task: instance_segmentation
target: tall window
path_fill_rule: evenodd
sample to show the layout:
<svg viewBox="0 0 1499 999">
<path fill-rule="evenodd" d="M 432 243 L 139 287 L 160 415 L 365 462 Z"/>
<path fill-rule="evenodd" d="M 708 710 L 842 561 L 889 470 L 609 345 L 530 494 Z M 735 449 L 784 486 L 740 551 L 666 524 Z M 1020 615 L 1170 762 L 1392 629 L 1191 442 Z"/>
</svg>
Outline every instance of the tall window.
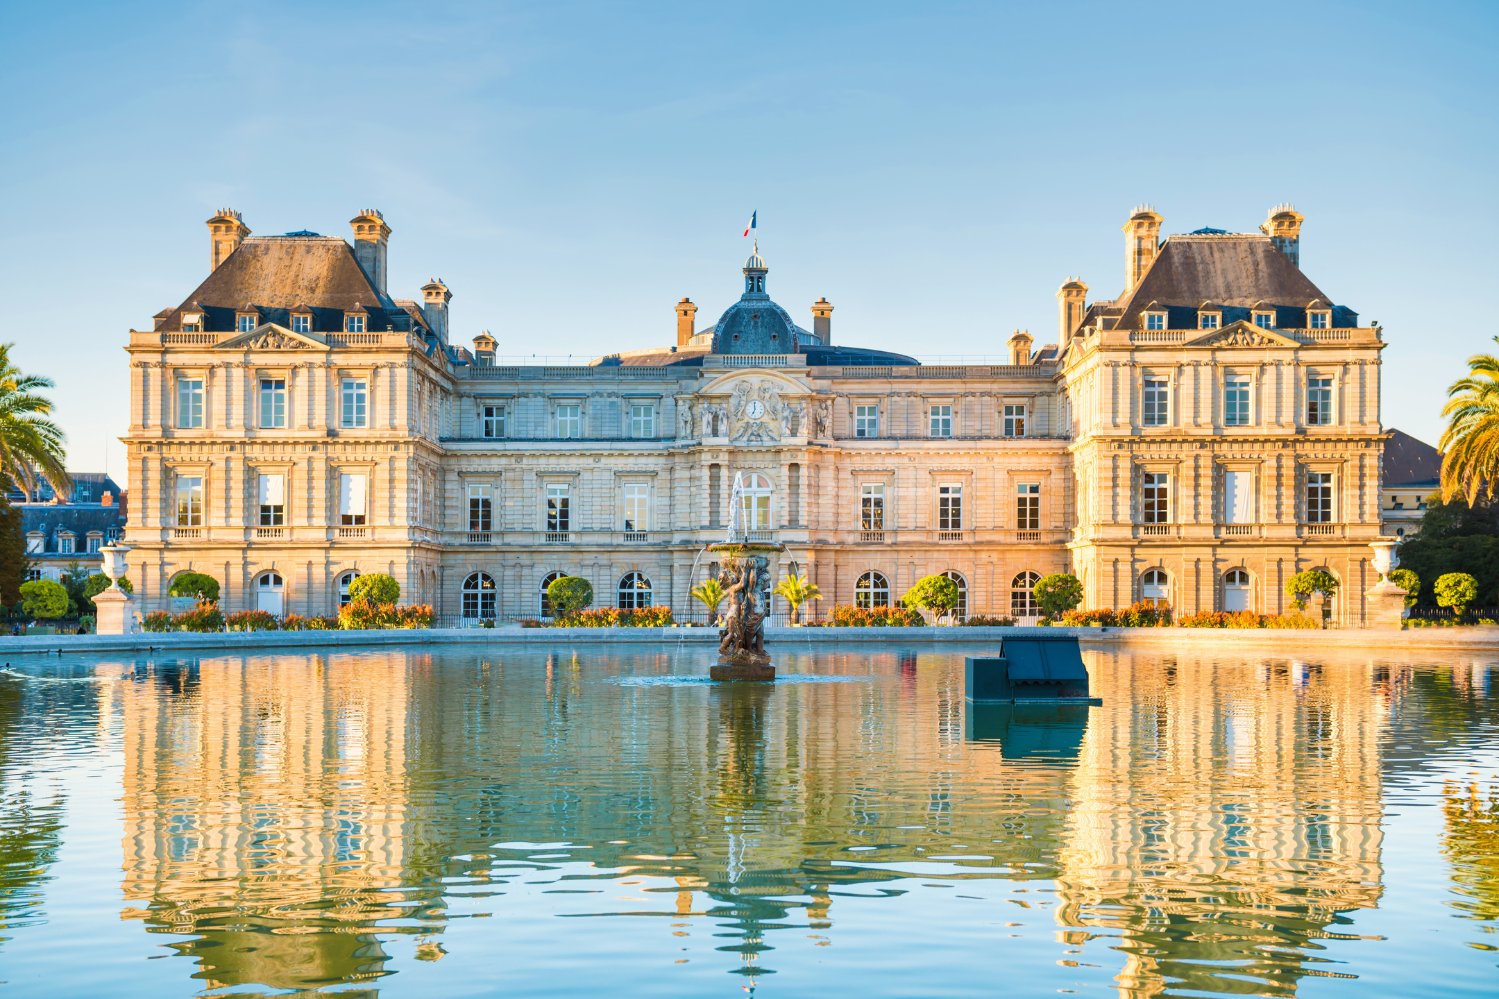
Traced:
<svg viewBox="0 0 1499 999">
<path fill-rule="evenodd" d="M 631 436 L 635 438 L 650 438 L 655 436 L 655 405 L 630 405 L 630 424 Z"/>
<path fill-rule="evenodd" d="M 1169 476 L 1164 473 L 1143 473 L 1143 493 L 1142 500 L 1144 524 L 1169 524 Z"/>
<path fill-rule="evenodd" d="M 557 437 L 562 438 L 581 438 L 581 405 L 558 405 L 557 410 Z"/>
<path fill-rule="evenodd" d="M 1332 519 L 1333 481 L 1332 473 L 1308 472 L 1306 489 L 1307 501 L 1307 523 L 1330 523 Z"/>
<path fill-rule="evenodd" d="M 242 314 L 237 316 L 236 329 L 237 332 L 249 332 L 254 330 L 257 325 L 257 316 Z"/>
<path fill-rule="evenodd" d="M 1039 531 L 1039 484 L 1022 484 L 1017 484 L 1016 530 Z"/>
<path fill-rule="evenodd" d="M 1041 577 L 1035 572 L 1027 571 L 1018 574 L 1012 579 L 1011 590 L 1011 615 L 1018 618 L 1027 617 L 1035 617 L 1039 615 L 1039 609 L 1034 596 L 1034 587 Z"/>
<path fill-rule="evenodd" d="M 867 483 L 862 485 L 861 510 L 862 526 L 864 530 L 884 531 L 884 483 Z"/>
<path fill-rule="evenodd" d="M 549 483 L 547 487 L 547 532 L 566 532 L 570 530 L 569 485 L 564 483 Z"/>
<path fill-rule="evenodd" d="M 184 527 L 196 527 L 202 525 L 203 497 L 203 480 L 201 476 L 177 476 L 177 525 Z"/>
<path fill-rule="evenodd" d="M 955 615 L 958 620 L 966 619 L 967 613 L 967 586 L 966 579 L 956 571 L 950 570 L 941 574 L 951 580 L 958 586 L 958 601 L 955 611 Z"/>
<path fill-rule="evenodd" d="M 1229 612 L 1246 611 L 1251 609 L 1251 580 L 1247 571 L 1241 568 L 1228 570 L 1223 577 L 1223 610 Z"/>
<path fill-rule="evenodd" d="M 295 333 L 309 333 L 311 330 L 311 315 L 291 315 L 291 330 Z"/>
<path fill-rule="evenodd" d="M 340 523 L 345 526 L 362 526 L 366 524 L 366 495 L 367 475 L 360 473 L 348 474 L 340 474 Z"/>
<path fill-rule="evenodd" d="M 878 437 L 878 405 L 861 405 L 855 407 L 855 437 Z"/>
<path fill-rule="evenodd" d="M 930 423 L 930 437 L 952 437 L 952 405 L 942 405 L 940 406 L 931 406 L 929 411 Z"/>
<path fill-rule="evenodd" d="M 473 483 L 468 486 L 469 510 L 469 532 L 488 532 L 492 530 L 492 485 Z"/>
<path fill-rule="evenodd" d="M 623 530 L 628 531 L 645 531 L 649 529 L 649 485 L 642 483 L 625 484 L 624 491 L 625 517 Z"/>
<path fill-rule="evenodd" d="M 496 615 L 496 603 L 497 589 L 494 579 L 486 573 L 476 571 L 465 579 L 462 589 L 462 616 L 466 619 L 493 619 Z"/>
<path fill-rule="evenodd" d="M 1004 410 L 1003 432 L 1005 437 L 1025 437 L 1026 406 L 1022 405 L 1005 405 Z"/>
<path fill-rule="evenodd" d="M 1228 377 L 1225 382 L 1225 394 L 1224 421 L 1226 426 L 1241 426 L 1248 425 L 1250 421 L 1250 380 L 1244 377 Z"/>
<path fill-rule="evenodd" d="M 365 332 L 366 317 L 363 315 L 346 315 L 345 320 L 345 332 Z"/>
<path fill-rule="evenodd" d="M 1142 400 L 1142 423 L 1147 426 L 1163 426 L 1169 424 L 1169 390 L 1167 378 L 1146 378 L 1143 383 Z"/>
<path fill-rule="evenodd" d="M 641 572 L 630 572 L 620 579 L 617 589 L 617 607 L 621 609 L 629 609 L 646 608 L 651 606 L 653 593 L 651 581 Z"/>
<path fill-rule="evenodd" d="M 768 477 L 755 473 L 751 473 L 744 476 L 741 481 L 740 508 L 740 526 L 746 530 L 769 530 L 771 525 L 771 486 Z"/>
<path fill-rule="evenodd" d="M 1307 414 L 1306 421 L 1308 425 L 1328 425 L 1332 423 L 1332 378 L 1308 378 L 1307 405 Z"/>
<path fill-rule="evenodd" d="M 178 403 L 177 424 L 178 428 L 203 428 L 203 379 L 178 379 Z"/>
<path fill-rule="evenodd" d="M 865 573 L 857 580 L 855 590 L 855 603 L 858 608 L 889 607 L 889 585 L 885 575 L 873 571 Z"/>
<path fill-rule="evenodd" d="M 541 581 L 539 599 L 539 616 L 543 618 L 549 618 L 553 616 L 552 608 L 548 592 L 550 584 L 560 578 L 566 578 L 567 573 L 556 571 L 545 576 Z"/>
<path fill-rule="evenodd" d="M 260 427 L 265 428 L 286 428 L 286 392 L 285 381 L 280 379 L 260 379 Z"/>
<path fill-rule="evenodd" d="M 943 531 L 959 531 L 963 528 L 962 507 L 962 485 L 938 485 L 938 530 Z"/>
<path fill-rule="evenodd" d="M 346 379 L 342 381 L 342 427 L 355 428 L 367 426 L 366 406 L 367 402 L 367 385 L 364 380 Z"/>
<path fill-rule="evenodd" d="M 351 603 L 350 587 L 353 581 L 359 577 L 360 573 L 352 570 L 342 574 L 339 578 L 338 582 L 339 586 L 339 600 L 340 606 L 345 606 Z"/>
<path fill-rule="evenodd" d="M 285 498 L 284 493 L 284 474 L 261 474 L 259 478 L 259 527 L 279 527 L 284 525 Z"/>
<path fill-rule="evenodd" d="M 506 407 L 502 405 L 495 405 L 491 406 L 483 406 L 481 411 L 482 429 L 482 437 L 487 438 L 504 438 L 506 434 Z"/>
<path fill-rule="evenodd" d="M 1141 577 L 1142 591 L 1142 597 L 1145 602 L 1154 606 L 1163 607 L 1170 606 L 1170 578 L 1164 569 L 1152 568 L 1144 572 Z"/>
<path fill-rule="evenodd" d="M 1146 330 L 1162 330 L 1166 328 L 1166 315 L 1157 313 L 1146 314 Z"/>
</svg>

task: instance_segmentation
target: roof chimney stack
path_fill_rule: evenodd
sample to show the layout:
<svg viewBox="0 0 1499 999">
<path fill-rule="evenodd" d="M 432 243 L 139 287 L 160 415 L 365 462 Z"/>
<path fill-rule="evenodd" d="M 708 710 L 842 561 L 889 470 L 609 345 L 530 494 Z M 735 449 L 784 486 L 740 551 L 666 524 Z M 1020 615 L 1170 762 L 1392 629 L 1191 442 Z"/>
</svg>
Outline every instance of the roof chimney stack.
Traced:
<svg viewBox="0 0 1499 999">
<path fill-rule="evenodd" d="M 830 330 L 831 316 L 834 307 L 823 296 L 810 307 L 814 317 L 814 334 L 822 345 L 831 345 L 831 334 Z"/>
<path fill-rule="evenodd" d="M 1086 297 L 1089 287 L 1079 278 L 1069 278 L 1059 289 L 1056 294 L 1059 307 L 1059 344 L 1065 344 L 1079 326 L 1086 312 Z"/>
<path fill-rule="evenodd" d="M 382 298 L 387 297 L 387 244 L 391 231 L 378 210 L 366 209 L 350 221 L 355 237 L 355 254 L 357 260 Z"/>
<path fill-rule="evenodd" d="M 1140 205 L 1135 208 L 1130 217 L 1122 228 L 1126 235 L 1126 284 L 1123 295 L 1127 296 L 1137 285 L 1155 258 L 1159 248 L 1159 232 L 1164 218 L 1148 205 Z"/>
<path fill-rule="evenodd" d="M 1010 364 L 1015 365 L 1026 365 L 1031 363 L 1031 346 L 1033 341 L 1027 331 L 1017 330 L 1007 342 L 1010 349 Z"/>
<path fill-rule="evenodd" d="M 211 239 L 211 261 L 210 272 L 214 271 L 226 260 L 252 231 L 243 223 L 239 212 L 232 209 L 224 208 L 206 223 L 210 229 Z"/>
<path fill-rule="evenodd" d="M 677 334 L 676 343 L 677 347 L 684 347 L 689 345 L 692 338 L 695 334 L 695 314 L 698 307 L 685 296 L 675 307 L 677 319 Z"/>
<path fill-rule="evenodd" d="M 444 344 L 448 344 L 448 304 L 452 296 L 451 292 L 440 279 L 433 278 L 421 288 L 424 300 L 422 311 L 424 317 L 439 341 Z"/>
<path fill-rule="evenodd" d="M 1270 209 L 1267 219 L 1260 227 L 1261 231 L 1271 238 L 1271 242 L 1288 257 L 1293 264 L 1299 267 L 1299 231 L 1305 217 L 1288 204 L 1281 204 Z"/>
</svg>

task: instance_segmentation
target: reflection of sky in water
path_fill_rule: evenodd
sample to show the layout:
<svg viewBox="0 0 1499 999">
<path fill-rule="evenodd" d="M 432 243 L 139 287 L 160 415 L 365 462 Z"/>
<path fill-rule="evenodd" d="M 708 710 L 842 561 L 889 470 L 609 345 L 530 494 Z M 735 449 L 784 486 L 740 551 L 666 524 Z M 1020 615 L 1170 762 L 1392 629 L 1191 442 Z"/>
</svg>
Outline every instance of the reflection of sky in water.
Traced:
<svg viewBox="0 0 1499 999">
<path fill-rule="evenodd" d="M 92 663 L 71 656 L 13 660 L 0 693 L 0 980 L 55 996 L 253 995 L 319 989 L 340 996 L 563 995 L 779 995 L 1206 994 L 1472 994 L 1492 989 L 1499 943 L 1499 806 L 1490 801 L 1499 767 L 1490 665 L 1466 661 L 1414 666 L 1347 656 L 1306 660 L 1087 655 L 1101 707 L 964 705 L 961 656 L 873 646 L 785 654 L 776 684 L 707 684 L 699 649 L 645 656 L 600 645 L 550 652 L 345 653 Z"/>
</svg>

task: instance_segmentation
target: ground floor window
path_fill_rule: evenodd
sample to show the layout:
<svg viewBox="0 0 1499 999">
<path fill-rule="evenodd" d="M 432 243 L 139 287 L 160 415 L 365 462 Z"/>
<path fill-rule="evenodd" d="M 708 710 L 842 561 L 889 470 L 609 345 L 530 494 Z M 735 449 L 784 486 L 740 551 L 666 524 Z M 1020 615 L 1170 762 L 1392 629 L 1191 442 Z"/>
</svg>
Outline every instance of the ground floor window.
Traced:
<svg viewBox="0 0 1499 999">
<path fill-rule="evenodd" d="M 284 582 L 282 577 L 275 571 L 262 573 L 257 579 L 255 588 L 257 600 L 257 609 L 280 617 L 283 612 Z"/>
<path fill-rule="evenodd" d="M 540 596 L 539 613 L 541 618 L 549 618 L 553 616 L 553 611 L 547 590 L 553 581 L 567 576 L 565 572 L 556 571 L 545 576 L 542 580 L 540 586 Z"/>
<path fill-rule="evenodd" d="M 345 606 L 351 603 L 350 589 L 351 583 L 361 575 L 358 571 L 349 571 L 342 574 L 338 579 L 339 589 L 339 603 L 340 607 Z"/>
<path fill-rule="evenodd" d="M 629 572 L 620 580 L 617 589 L 617 607 L 621 609 L 633 609 L 650 607 L 652 603 L 652 584 L 644 574 L 639 572 Z"/>
<path fill-rule="evenodd" d="M 462 590 L 462 616 L 467 619 L 493 619 L 496 615 L 496 599 L 497 593 L 495 581 L 487 573 L 475 572 L 465 579 Z"/>
<path fill-rule="evenodd" d="M 959 620 L 965 619 L 967 615 L 967 586 L 966 579 L 956 571 L 950 570 L 941 574 L 958 585 L 958 601 L 955 611 L 955 617 Z"/>
<path fill-rule="evenodd" d="M 1034 596 L 1034 587 L 1040 577 L 1036 572 L 1026 571 L 1016 575 L 1012 580 L 1011 593 L 1011 615 L 1015 617 L 1035 617 L 1039 615 L 1039 609 Z"/>
<path fill-rule="evenodd" d="M 1229 612 L 1248 611 L 1252 609 L 1251 582 L 1248 572 L 1243 569 L 1231 569 L 1224 575 L 1223 610 Z"/>
<path fill-rule="evenodd" d="M 855 603 L 858 608 L 889 607 L 889 585 L 885 575 L 872 571 L 863 574 L 857 581 L 855 591 Z"/>
<path fill-rule="evenodd" d="M 1142 576 L 1142 598 L 1144 602 L 1159 607 L 1167 607 L 1170 603 L 1170 578 L 1164 569 L 1153 568 L 1146 571 Z"/>
</svg>

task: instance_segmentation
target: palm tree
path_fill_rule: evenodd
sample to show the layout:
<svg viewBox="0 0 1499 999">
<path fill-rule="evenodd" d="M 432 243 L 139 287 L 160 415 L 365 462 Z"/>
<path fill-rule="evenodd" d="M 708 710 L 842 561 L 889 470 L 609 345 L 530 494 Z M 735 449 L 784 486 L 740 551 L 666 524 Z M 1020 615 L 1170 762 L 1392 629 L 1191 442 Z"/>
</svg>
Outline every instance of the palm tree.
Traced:
<svg viewBox="0 0 1499 999">
<path fill-rule="evenodd" d="M 704 604 L 709 609 L 710 625 L 717 615 L 717 610 L 726 595 L 721 585 L 716 578 L 711 578 L 690 591 L 692 597 Z"/>
<path fill-rule="evenodd" d="M 1468 359 L 1471 374 L 1448 387 L 1449 400 L 1442 412 L 1449 420 L 1438 445 L 1444 453 L 1441 477 L 1443 501 L 1449 501 L 1455 494 L 1462 493 L 1470 506 L 1481 491 L 1492 498 L 1499 480 L 1499 357 L 1492 355 L 1474 355 Z"/>
<path fill-rule="evenodd" d="M 773 591 L 784 598 L 791 607 L 791 624 L 796 625 L 800 607 L 804 602 L 821 599 L 820 589 L 814 584 L 807 583 L 806 577 L 792 574 L 782 578 Z"/>
<path fill-rule="evenodd" d="M 42 376 L 23 374 L 11 361 L 8 353 L 15 344 L 0 344 L 0 473 L 9 478 L 14 485 L 32 495 L 40 478 L 48 481 L 59 496 L 71 498 L 71 478 L 65 468 L 64 433 L 56 424 L 45 418 L 53 410 L 50 400 L 37 394 L 35 390 L 53 387 L 54 382 Z"/>
</svg>

